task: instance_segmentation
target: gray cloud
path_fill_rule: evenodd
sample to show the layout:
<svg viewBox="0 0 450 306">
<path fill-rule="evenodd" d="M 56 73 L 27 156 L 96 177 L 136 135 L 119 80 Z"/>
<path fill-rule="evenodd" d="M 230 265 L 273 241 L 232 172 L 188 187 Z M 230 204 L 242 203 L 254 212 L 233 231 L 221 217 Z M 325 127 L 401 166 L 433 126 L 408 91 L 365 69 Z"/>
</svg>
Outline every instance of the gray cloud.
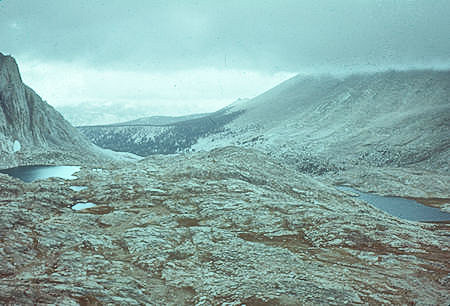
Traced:
<svg viewBox="0 0 450 306">
<path fill-rule="evenodd" d="M 173 1 L 117 0 L 64 0 L 5 0 L 0 2 L 0 51 L 43 61 L 81 61 L 92 66 L 163 71 L 168 70 L 192 69 L 198 67 L 214 67 L 218 69 L 249 69 L 267 71 L 300 71 L 305 68 L 324 67 L 343 69 L 350 66 L 431 65 L 450 62 L 450 0 L 399 1 L 353 0 L 316 1 L 284 0 Z"/>
<path fill-rule="evenodd" d="M 188 113 L 214 111 L 230 103 L 238 97 L 253 97 L 297 73 L 348 73 L 358 71 L 418 67 L 450 69 L 450 1 L 444 0 L 240 0 L 0 0 L 0 52 L 14 55 L 19 62 L 23 80 L 54 106 L 97 104 L 140 106 L 152 110 L 155 114 L 179 115 Z"/>
</svg>

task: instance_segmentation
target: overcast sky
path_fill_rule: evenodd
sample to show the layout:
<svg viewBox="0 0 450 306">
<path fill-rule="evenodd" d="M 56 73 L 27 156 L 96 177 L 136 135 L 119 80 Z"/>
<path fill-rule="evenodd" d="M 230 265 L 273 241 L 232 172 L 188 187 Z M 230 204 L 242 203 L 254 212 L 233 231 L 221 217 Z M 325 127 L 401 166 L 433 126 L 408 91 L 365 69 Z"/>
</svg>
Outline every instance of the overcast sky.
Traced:
<svg viewBox="0 0 450 306">
<path fill-rule="evenodd" d="M 24 81 L 33 88 L 49 103 L 55 105 L 83 103 L 137 103 L 155 108 L 157 113 L 176 114 L 216 110 L 240 97 L 253 97 L 297 73 L 340 72 L 416 67 L 450 68 L 450 0 L 425 0 L 419 1 L 397 0 L 336 0 L 332 1 L 272 0 L 163 0 L 0 0 L 0 52 L 13 55 L 18 61 Z"/>
</svg>

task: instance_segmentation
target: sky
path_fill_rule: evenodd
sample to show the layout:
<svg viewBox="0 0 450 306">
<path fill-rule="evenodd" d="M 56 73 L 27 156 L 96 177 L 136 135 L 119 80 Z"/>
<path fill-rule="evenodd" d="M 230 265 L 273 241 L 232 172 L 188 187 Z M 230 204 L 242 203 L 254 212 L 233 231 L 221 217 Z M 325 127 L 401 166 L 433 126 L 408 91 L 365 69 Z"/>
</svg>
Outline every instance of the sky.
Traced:
<svg viewBox="0 0 450 306">
<path fill-rule="evenodd" d="M 214 111 L 240 98 L 252 98 L 296 74 L 333 73 L 345 73 L 391 69 L 428 68 L 449 69 L 450 63 L 450 1 L 446 0 L 310 0 L 126 0 L 0 0 L 0 52 L 14 56 L 18 62 L 23 80 L 53 106 L 64 105 L 118 103 L 147 106 L 155 109 L 155 114 L 178 115 L 196 112 Z"/>
</svg>

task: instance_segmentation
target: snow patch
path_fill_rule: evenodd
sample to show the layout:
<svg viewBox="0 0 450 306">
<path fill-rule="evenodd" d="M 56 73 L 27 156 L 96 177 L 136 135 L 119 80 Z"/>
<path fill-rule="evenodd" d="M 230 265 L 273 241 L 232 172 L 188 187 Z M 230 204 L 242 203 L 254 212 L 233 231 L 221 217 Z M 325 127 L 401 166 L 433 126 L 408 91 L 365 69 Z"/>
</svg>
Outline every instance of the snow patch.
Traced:
<svg viewBox="0 0 450 306">
<path fill-rule="evenodd" d="M 20 151 L 21 149 L 21 143 L 17 140 L 15 140 L 13 146 L 13 151 L 14 153 Z"/>
<path fill-rule="evenodd" d="M 132 162 L 137 161 L 143 159 L 143 157 L 127 152 L 118 152 L 107 149 L 101 148 L 95 145 L 95 149 L 99 152 L 103 154 L 112 159 L 120 161 L 127 161 Z"/>
</svg>

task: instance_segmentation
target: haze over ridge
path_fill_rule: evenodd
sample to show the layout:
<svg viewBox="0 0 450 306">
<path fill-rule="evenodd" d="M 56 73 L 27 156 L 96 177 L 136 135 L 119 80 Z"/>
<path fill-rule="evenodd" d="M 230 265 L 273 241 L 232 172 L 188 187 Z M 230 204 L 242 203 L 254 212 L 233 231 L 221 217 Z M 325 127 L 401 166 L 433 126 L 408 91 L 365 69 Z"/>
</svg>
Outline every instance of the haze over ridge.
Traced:
<svg viewBox="0 0 450 306">
<path fill-rule="evenodd" d="M 345 5 L 335 1 L 283 1 L 283 6 L 277 1 L 229 1 L 219 4 L 209 1 L 63 1 L 16 1 L 6 0 L 0 2 L 0 43 L 3 53 L 13 54 L 20 64 L 24 80 L 54 106 L 78 103 L 113 103 L 142 104 L 155 110 L 155 114 L 178 115 L 196 112 L 214 111 L 241 97 L 252 98 L 297 73 L 370 71 L 394 68 L 450 68 L 450 42 L 448 38 L 450 3 L 446 1 L 346 1 Z M 160 79 L 161 83 L 148 80 Z"/>
</svg>

